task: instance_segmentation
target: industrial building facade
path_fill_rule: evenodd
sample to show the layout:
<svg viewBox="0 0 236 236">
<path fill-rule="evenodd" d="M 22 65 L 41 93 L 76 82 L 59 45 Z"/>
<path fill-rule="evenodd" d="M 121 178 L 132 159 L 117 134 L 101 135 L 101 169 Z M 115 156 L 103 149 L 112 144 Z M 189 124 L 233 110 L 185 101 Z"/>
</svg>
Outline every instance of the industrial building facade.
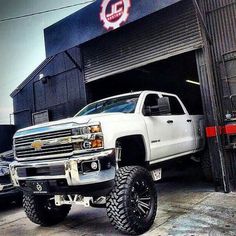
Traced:
<svg viewBox="0 0 236 236">
<path fill-rule="evenodd" d="M 162 0 L 158 1 L 114 0 L 97 0 L 97 1 L 57 23 L 45 29 L 45 40 L 47 59 L 11 94 L 13 98 L 15 123 L 17 129 L 39 123 L 73 116 L 77 111 L 89 102 L 112 95 L 133 91 L 149 89 L 175 93 L 182 99 L 192 114 L 204 113 L 206 119 L 208 143 L 213 169 L 215 184 L 216 188 L 222 187 L 226 193 L 236 188 L 236 161 L 234 151 L 234 137 L 236 133 L 235 109 L 236 95 L 236 88 L 234 81 L 236 74 L 236 0 Z"/>
</svg>

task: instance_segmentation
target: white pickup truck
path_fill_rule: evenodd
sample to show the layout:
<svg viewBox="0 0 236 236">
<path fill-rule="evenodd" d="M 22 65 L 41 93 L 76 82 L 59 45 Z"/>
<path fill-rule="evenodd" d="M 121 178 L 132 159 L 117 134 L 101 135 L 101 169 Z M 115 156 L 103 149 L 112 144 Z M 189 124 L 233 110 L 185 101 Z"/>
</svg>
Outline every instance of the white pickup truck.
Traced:
<svg viewBox="0 0 236 236">
<path fill-rule="evenodd" d="M 88 105 L 71 118 L 30 127 L 17 131 L 14 137 L 14 149 L 15 161 L 10 166 L 11 175 L 14 185 L 20 188 L 24 193 L 23 205 L 28 217 L 32 222 L 44 226 L 53 225 L 63 220 L 69 212 L 72 204 L 81 204 L 85 206 L 106 207 L 108 217 L 114 227 L 124 233 L 133 234 L 140 234 L 148 230 L 154 222 L 157 206 L 157 198 L 154 181 L 160 179 L 160 169 L 155 170 L 155 164 L 168 160 L 202 151 L 205 146 L 204 119 L 202 115 L 190 115 L 181 101 L 176 95 L 153 91 L 144 91 L 125 94 L 104 99 Z"/>
</svg>

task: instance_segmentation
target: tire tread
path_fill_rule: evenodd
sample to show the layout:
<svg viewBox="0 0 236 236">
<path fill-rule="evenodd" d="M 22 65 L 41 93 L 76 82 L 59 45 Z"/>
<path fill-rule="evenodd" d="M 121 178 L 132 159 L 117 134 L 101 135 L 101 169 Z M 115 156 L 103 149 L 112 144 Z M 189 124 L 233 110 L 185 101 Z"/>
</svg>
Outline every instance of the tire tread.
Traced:
<svg viewBox="0 0 236 236">
<path fill-rule="evenodd" d="M 58 208 L 57 214 L 52 217 L 49 212 L 46 212 L 43 208 L 42 203 L 43 203 L 41 198 L 40 200 L 40 197 L 32 195 L 24 194 L 23 199 L 23 206 L 26 214 L 29 219 L 34 223 L 43 226 L 50 226 L 58 223 L 62 221 L 68 214 L 72 206 L 68 205 L 64 205 L 59 207 Z"/>
<path fill-rule="evenodd" d="M 148 225 L 142 226 L 133 225 L 129 215 L 127 215 L 128 210 L 125 203 L 127 198 L 126 194 L 126 190 L 129 188 L 129 184 L 132 180 L 134 176 L 139 174 L 144 175 L 152 181 L 154 188 L 154 184 L 151 178 L 152 178 L 146 169 L 138 166 L 127 166 L 119 169 L 116 174 L 115 181 L 115 186 L 107 198 L 106 206 L 107 208 L 107 214 L 109 218 L 111 223 L 115 228 L 117 230 L 121 231 L 122 233 L 135 235 L 137 234 L 143 233 L 149 228 L 150 228 L 154 221 L 156 213 L 157 203 L 155 200 L 155 209 L 151 219 Z"/>
</svg>

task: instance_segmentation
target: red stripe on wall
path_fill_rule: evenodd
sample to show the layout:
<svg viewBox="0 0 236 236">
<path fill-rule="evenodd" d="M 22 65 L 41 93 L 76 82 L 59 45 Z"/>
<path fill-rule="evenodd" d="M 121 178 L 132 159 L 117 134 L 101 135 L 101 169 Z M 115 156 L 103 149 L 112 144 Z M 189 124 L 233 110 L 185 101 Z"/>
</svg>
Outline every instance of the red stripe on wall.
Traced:
<svg viewBox="0 0 236 236">
<path fill-rule="evenodd" d="M 229 124 L 231 125 L 221 126 L 216 127 L 218 126 L 216 126 L 206 127 L 206 134 L 207 138 L 216 137 L 217 133 L 217 128 L 220 135 L 224 134 L 231 135 L 235 134 L 236 136 L 236 124 Z"/>
<path fill-rule="evenodd" d="M 236 134 L 236 124 L 229 124 L 231 125 L 226 125 L 224 128 L 224 133 L 227 134 Z"/>
<path fill-rule="evenodd" d="M 217 133 L 217 126 L 213 126 L 211 127 L 206 127 L 206 134 L 207 138 L 216 137 Z"/>
</svg>

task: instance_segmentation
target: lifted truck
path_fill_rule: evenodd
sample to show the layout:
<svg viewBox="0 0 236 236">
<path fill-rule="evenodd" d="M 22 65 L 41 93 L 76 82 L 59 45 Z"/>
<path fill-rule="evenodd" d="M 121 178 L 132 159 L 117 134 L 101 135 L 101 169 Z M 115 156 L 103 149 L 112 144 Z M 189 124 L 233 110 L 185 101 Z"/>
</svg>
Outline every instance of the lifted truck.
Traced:
<svg viewBox="0 0 236 236">
<path fill-rule="evenodd" d="M 14 137 L 14 147 L 15 161 L 10 166 L 11 175 L 14 185 L 19 187 L 24 191 L 23 204 L 27 216 L 32 222 L 44 226 L 53 225 L 63 220 L 69 212 L 72 204 L 81 204 L 85 206 L 106 207 L 108 216 L 113 226 L 121 232 L 131 234 L 141 234 L 148 230 L 153 224 L 157 208 L 157 196 L 154 181 L 160 179 L 160 170 L 149 171 L 156 164 L 168 160 L 202 151 L 205 146 L 204 120 L 202 115 L 190 115 L 181 101 L 176 95 L 153 91 L 145 91 L 125 94 L 104 99 L 88 105 L 71 118 L 30 127 L 17 131 Z"/>
</svg>

